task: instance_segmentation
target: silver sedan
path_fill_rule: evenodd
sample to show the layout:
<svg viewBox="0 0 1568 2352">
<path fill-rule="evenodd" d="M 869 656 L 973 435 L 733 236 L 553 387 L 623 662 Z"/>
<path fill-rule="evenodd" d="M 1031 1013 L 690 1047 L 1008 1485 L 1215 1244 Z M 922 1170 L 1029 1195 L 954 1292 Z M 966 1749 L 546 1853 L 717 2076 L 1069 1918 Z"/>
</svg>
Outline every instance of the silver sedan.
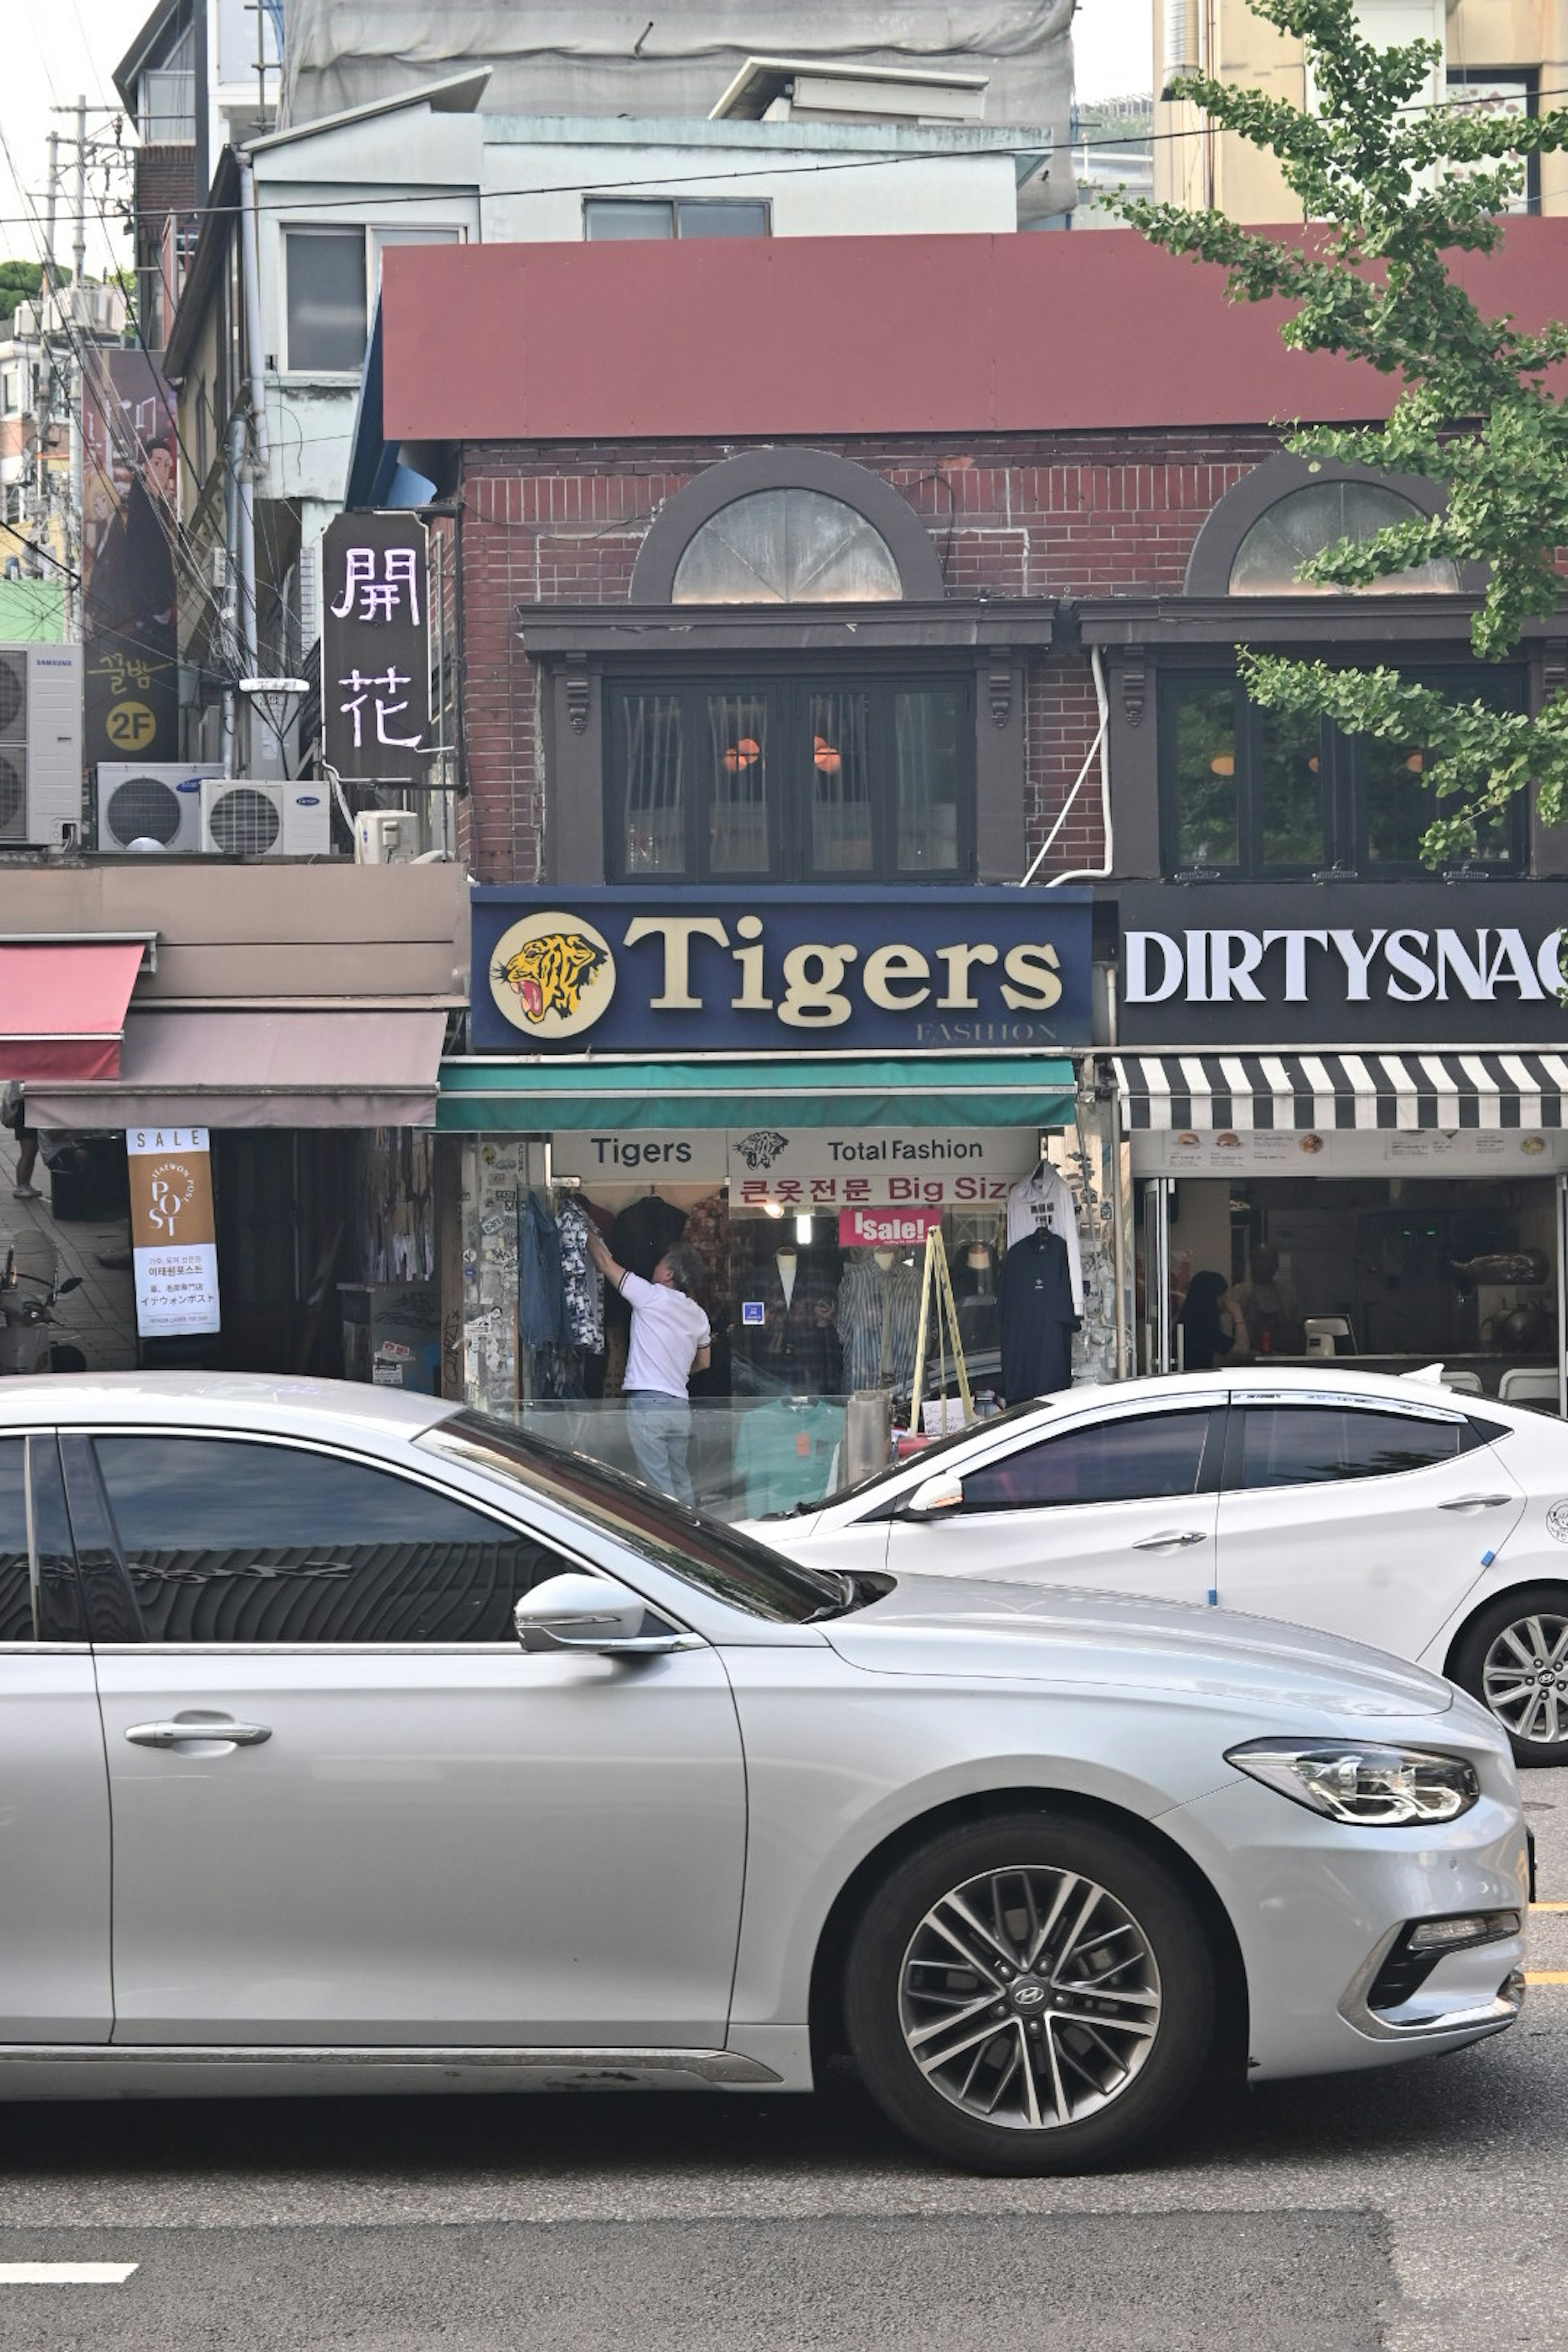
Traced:
<svg viewBox="0 0 1568 2352">
<path fill-rule="evenodd" d="M 887 2115 L 939 2156 L 986 2170 L 1066 2171 L 1117 2159 L 1173 2121 L 1213 2066 L 1269 2077 L 1372 2066 L 1461 2044 L 1508 2025 L 1520 2004 L 1527 1845 L 1507 1735 L 1480 1706 L 1436 1676 L 1320 1634 L 1165 1602 L 805 1567 L 498 1423 L 437 1402 L 314 1382 L 176 1375 L 7 1381 L 0 1395 L 0 2096 L 558 2086 L 611 2081 L 805 2091 L 825 2053 L 847 2046 Z"/>
</svg>

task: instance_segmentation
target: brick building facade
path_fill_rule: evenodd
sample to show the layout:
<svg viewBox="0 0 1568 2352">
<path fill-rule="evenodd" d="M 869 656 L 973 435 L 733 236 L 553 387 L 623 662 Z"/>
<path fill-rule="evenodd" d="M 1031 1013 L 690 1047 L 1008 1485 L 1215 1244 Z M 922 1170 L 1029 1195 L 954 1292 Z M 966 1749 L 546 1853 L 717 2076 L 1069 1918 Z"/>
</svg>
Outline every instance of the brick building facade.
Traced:
<svg viewBox="0 0 1568 2352">
<path fill-rule="evenodd" d="M 462 451 L 468 763 L 472 793 L 470 854 L 485 881 L 543 879 L 549 799 L 535 668 L 527 653 L 527 608 L 625 604 L 638 551 L 658 510 L 703 469 L 735 455 L 724 443 L 536 445 L 484 441 Z M 811 440 L 891 485 L 923 522 L 951 597 L 979 602 L 1033 599 L 1071 608 L 1085 600 L 1180 594 L 1195 536 L 1222 496 L 1280 446 L 1269 431 L 1236 427 L 1184 433 Z M 1032 656 L 1025 664 L 1024 847 L 1032 859 L 1057 821 L 1094 741 L 1098 710 L 1087 655 L 1080 650 Z M 1040 874 L 1100 869 L 1106 852 L 1097 802 L 1081 792 Z"/>
<path fill-rule="evenodd" d="M 615 880 L 614 817 L 620 679 L 691 677 L 710 656 L 712 689 L 778 671 L 797 682 L 946 666 L 973 712 L 972 839 L 940 878 L 997 883 L 1073 876 L 1152 877 L 1209 859 L 1214 845 L 1181 848 L 1155 803 L 1170 794 L 1171 696 L 1181 675 L 1232 667 L 1237 642 L 1331 649 L 1355 659 L 1398 643 L 1405 660 L 1451 671 L 1467 661 L 1471 583 L 1422 581 L 1372 598 L 1302 596 L 1289 562 L 1235 596 L 1230 567 L 1247 529 L 1308 484 L 1281 449 L 1282 419 L 1352 423 L 1386 414 L 1394 388 L 1366 370 L 1284 347 L 1277 310 L 1226 303 L 1222 278 L 1113 232 L 1090 240 L 974 237 L 779 240 L 766 249 L 500 247 L 389 256 L 384 302 L 385 363 L 380 428 L 388 445 L 421 450 L 459 517 L 466 850 L 486 881 Z M 835 499 L 902 543 L 895 603 L 806 602 L 739 583 L 713 600 L 671 599 L 684 538 L 762 479 Z M 1498 257 L 1465 261 L 1484 307 L 1533 320 L 1556 257 L 1559 224 L 1519 222 Z M 1350 782 L 1297 864 L 1339 871 L 1356 864 Z M 1525 649 L 1516 689 L 1539 703 L 1560 656 L 1545 629 Z M 1564 870 L 1564 845 L 1533 826 L 1527 854 L 1536 874 Z M 1405 513 L 1431 501 L 1423 485 L 1375 486 Z"/>
</svg>

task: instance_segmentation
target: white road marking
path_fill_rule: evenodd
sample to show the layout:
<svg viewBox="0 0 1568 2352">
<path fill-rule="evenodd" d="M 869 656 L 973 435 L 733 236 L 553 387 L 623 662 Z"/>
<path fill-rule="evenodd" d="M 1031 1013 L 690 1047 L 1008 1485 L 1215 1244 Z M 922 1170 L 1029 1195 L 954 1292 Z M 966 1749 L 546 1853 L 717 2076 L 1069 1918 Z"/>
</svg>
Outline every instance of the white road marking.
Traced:
<svg viewBox="0 0 1568 2352">
<path fill-rule="evenodd" d="M 0 2285 L 55 2284 L 63 2285 L 116 2285 L 125 2284 L 140 2266 L 137 2263 L 93 2263 L 0 2262 Z"/>
</svg>

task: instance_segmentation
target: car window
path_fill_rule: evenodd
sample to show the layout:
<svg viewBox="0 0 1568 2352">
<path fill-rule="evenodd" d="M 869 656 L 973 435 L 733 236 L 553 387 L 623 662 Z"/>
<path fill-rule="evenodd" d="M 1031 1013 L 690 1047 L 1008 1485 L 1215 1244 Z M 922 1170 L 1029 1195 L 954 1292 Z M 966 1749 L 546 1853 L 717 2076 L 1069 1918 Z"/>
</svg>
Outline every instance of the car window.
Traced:
<svg viewBox="0 0 1568 2352">
<path fill-rule="evenodd" d="M 963 1473 L 964 1510 L 1041 1507 L 1189 1495 L 1195 1491 L 1211 1412 L 1205 1409 L 1126 1416 L 1068 1429 L 976 1470 Z"/>
<path fill-rule="evenodd" d="M 26 1440 L 21 1436 L 0 1440 L 0 1642 L 31 1642 L 35 1637 L 27 1526 L 26 1471 Z"/>
<path fill-rule="evenodd" d="M 40 1638 L 49 1642 L 81 1642 L 88 1638 L 57 1439 L 53 1434 L 36 1434 L 27 1441 L 34 1536 L 37 1570 L 37 1602 Z"/>
<path fill-rule="evenodd" d="M 1305 1403 L 1239 1406 L 1239 1486 L 1250 1489 L 1341 1481 L 1393 1475 L 1451 1459 L 1480 1441 L 1465 1421 Z"/>
<path fill-rule="evenodd" d="M 536 1502 L 568 1508 L 595 1530 L 729 1606 L 773 1622 L 802 1622 L 841 1612 L 851 1603 L 840 1579 L 792 1562 L 717 1521 L 658 1495 L 636 1480 L 489 1416 L 465 1410 L 434 1424 L 416 1441 L 419 1447 L 507 1482 Z"/>
<path fill-rule="evenodd" d="M 362 1462 L 268 1443 L 151 1434 L 101 1437 L 94 1442 L 99 1468 L 147 1640 L 153 1642 L 310 1643 L 509 1642 L 513 1603 L 534 1584 L 574 1565 L 551 1548 L 452 1498 Z"/>
</svg>

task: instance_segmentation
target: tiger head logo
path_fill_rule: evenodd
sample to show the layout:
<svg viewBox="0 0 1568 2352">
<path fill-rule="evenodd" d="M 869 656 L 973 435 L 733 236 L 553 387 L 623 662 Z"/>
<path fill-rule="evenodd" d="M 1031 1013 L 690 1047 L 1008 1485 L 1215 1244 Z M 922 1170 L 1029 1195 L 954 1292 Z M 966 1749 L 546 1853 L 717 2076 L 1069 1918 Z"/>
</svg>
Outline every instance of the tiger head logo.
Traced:
<svg viewBox="0 0 1568 2352">
<path fill-rule="evenodd" d="M 749 1169 L 755 1172 L 766 1172 L 786 1147 L 788 1139 L 783 1133 L 764 1128 L 753 1130 L 739 1139 L 736 1149 Z"/>
<path fill-rule="evenodd" d="M 608 961 L 606 949 L 577 931 L 557 931 L 531 938 L 495 968 L 495 980 L 516 994 L 524 1020 L 536 1026 L 550 1013 L 570 1020 L 578 1014 L 583 992 Z"/>
</svg>

